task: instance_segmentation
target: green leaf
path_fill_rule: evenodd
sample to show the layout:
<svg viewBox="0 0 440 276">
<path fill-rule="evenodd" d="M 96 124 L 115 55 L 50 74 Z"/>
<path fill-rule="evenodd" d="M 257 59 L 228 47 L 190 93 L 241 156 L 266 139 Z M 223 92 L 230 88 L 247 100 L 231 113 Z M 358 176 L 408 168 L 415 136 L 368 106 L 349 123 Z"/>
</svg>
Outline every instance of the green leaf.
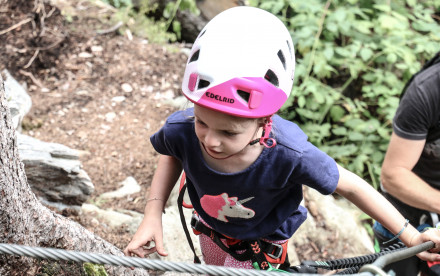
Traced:
<svg viewBox="0 0 440 276">
<path fill-rule="evenodd" d="M 326 47 L 323 52 L 323 54 L 327 61 L 331 60 L 333 58 L 334 54 L 334 49 L 330 47 Z"/>
<path fill-rule="evenodd" d="M 388 5 L 380 5 L 376 4 L 378 5 L 373 5 L 374 8 L 381 11 L 386 12 L 387 12 L 387 13 L 391 11 L 391 7 Z"/>
<path fill-rule="evenodd" d="M 354 159 L 353 164 L 354 167 L 356 172 L 362 172 L 364 168 L 364 164 L 367 159 L 368 161 L 368 157 L 366 155 L 360 154 Z"/>
<path fill-rule="evenodd" d="M 406 0 L 407 5 L 411 7 L 413 7 L 417 4 L 417 0 Z"/>
<path fill-rule="evenodd" d="M 387 56 L 387 61 L 392 64 L 394 64 L 397 60 L 397 55 L 394 53 L 389 53 Z"/>
<path fill-rule="evenodd" d="M 333 17 L 339 22 L 343 22 L 346 23 L 348 22 L 344 22 L 347 17 L 347 13 L 345 9 L 339 8 L 333 13 Z"/>
<path fill-rule="evenodd" d="M 335 127 L 337 128 L 333 128 L 332 131 L 333 134 L 341 136 L 345 136 L 347 133 L 347 129 L 344 127 Z"/>
<path fill-rule="evenodd" d="M 359 132 L 356 132 L 352 131 L 348 133 L 348 139 L 351 141 L 363 141 L 365 138 L 363 134 Z"/>
<path fill-rule="evenodd" d="M 371 49 L 367 48 L 362 48 L 360 52 L 360 57 L 361 55 L 362 60 L 367 61 L 373 56 L 373 51 Z"/>
<path fill-rule="evenodd" d="M 169 2 L 165 7 L 165 8 L 163 12 L 163 17 L 167 18 L 167 19 L 171 17 L 173 14 L 173 12 L 175 8 L 175 3 L 173 2 Z"/>
<path fill-rule="evenodd" d="M 351 52 L 348 49 L 339 47 L 335 49 L 335 52 L 341 56 L 344 57 L 349 57 L 351 56 Z"/>
<path fill-rule="evenodd" d="M 328 22 L 325 26 L 325 28 L 331 32 L 336 33 L 338 32 L 338 25 L 336 23 L 332 22 Z"/>
<path fill-rule="evenodd" d="M 372 23 L 367 21 L 357 21 L 355 25 L 354 23 L 354 28 L 360 32 L 365 34 L 369 34 L 371 32 L 371 28 L 373 27 Z"/>
<path fill-rule="evenodd" d="M 337 122 L 341 120 L 341 119 L 345 114 L 345 108 L 344 110 L 341 106 L 335 105 L 337 106 L 332 106 L 330 109 L 330 116 L 334 122 Z"/>
<path fill-rule="evenodd" d="M 365 123 L 364 122 L 362 119 L 356 118 L 352 118 L 348 120 L 345 123 L 345 125 L 352 129 L 354 129 L 361 124 Z"/>
<path fill-rule="evenodd" d="M 298 105 L 301 109 L 302 108 L 305 106 L 306 101 L 304 96 L 302 95 L 298 97 Z"/>
<path fill-rule="evenodd" d="M 344 145 L 324 146 L 320 148 L 327 153 L 329 155 L 336 159 L 344 157 L 350 156 L 357 152 L 358 148 L 355 145 L 351 144 L 347 144 L 349 145 Z"/>
<path fill-rule="evenodd" d="M 377 129 L 377 132 L 380 136 L 381 137 L 388 140 L 390 137 L 390 132 L 392 132 L 388 129 L 382 127 Z"/>
</svg>

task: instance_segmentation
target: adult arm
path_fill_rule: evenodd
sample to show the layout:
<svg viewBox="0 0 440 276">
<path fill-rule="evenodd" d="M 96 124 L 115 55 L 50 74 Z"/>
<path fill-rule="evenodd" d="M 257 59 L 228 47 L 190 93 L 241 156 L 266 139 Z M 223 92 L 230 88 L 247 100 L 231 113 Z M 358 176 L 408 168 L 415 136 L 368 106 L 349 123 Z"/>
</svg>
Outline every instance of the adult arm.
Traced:
<svg viewBox="0 0 440 276">
<path fill-rule="evenodd" d="M 402 230 L 405 224 L 405 219 L 392 204 L 388 201 L 368 183 L 355 174 L 343 168 L 338 165 L 339 175 L 340 175 L 337 187 L 336 192 L 349 200 L 364 212 L 379 222 L 396 235 Z M 436 252 L 440 250 L 440 231 L 434 230 L 427 231 L 423 233 L 419 233 L 412 225 L 408 224 L 404 229 L 399 238 L 403 242 L 409 247 L 431 240 L 436 244 L 435 250 Z M 427 252 L 423 252 L 417 255 L 423 260 L 440 261 L 440 255 Z"/>
<path fill-rule="evenodd" d="M 401 201 L 411 206 L 436 213 L 440 213 L 440 205 L 438 201 L 440 197 L 440 191 L 432 187 L 411 171 L 419 159 L 425 144 L 425 140 L 411 140 L 400 137 L 393 132 L 390 142 L 382 167 L 381 174 L 381 182 L 386 191 Z"/>
<path fill-rule="evenodd" d="M 125 249 L 124 254 L 128 256 L 134 254 L 140 257 L 145 257 L 150 254 L 157 251 L 157 253 L 163 256 L 167 255 L 164 249 L 163 244 L 162 215 L 166 202 L 170 194 L 182 171 L 182 167 L 180 161 L 174 157 L 165 155 L 161 155 L 152 181 L 150 191 L 147 198 L 147 203 L 145 207 L 144 216 L 142 221 L 131 241 Z M 154 246 L 150 247 L 151 241 L 154 241 Z"/>
</svg>

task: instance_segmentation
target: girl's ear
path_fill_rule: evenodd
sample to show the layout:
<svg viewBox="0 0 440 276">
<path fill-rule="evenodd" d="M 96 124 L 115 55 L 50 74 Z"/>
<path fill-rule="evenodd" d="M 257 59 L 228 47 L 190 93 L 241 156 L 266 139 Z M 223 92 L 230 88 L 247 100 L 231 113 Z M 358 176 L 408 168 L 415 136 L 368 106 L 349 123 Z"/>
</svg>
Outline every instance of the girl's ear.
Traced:
<svg viewBox="0 0 440 276">
<path fill-rule="evenodd" d="M 268 116 L 268 117 L 259 118 L 258 120 L 259 120 L 258 122 L 260 126 L 264 126 L 269 122 L 271 121 L 272 116 Z"/>
<path fill-rule="evenodd" d="M 263 127 L 264 127 L 267 121 L 267 119 L 265 118 L 258 118 L 258 126 Z"/>
</svg>

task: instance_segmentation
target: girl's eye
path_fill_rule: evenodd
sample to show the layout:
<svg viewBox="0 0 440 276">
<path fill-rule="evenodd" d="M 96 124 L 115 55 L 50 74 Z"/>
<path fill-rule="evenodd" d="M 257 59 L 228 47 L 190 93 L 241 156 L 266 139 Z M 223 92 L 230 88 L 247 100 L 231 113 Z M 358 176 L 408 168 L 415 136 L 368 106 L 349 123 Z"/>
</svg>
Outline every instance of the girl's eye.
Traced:
<svg viewBox="0 0 440 276">
<path fill-rule="evenodd" d="M 227 131 L 224 131 L 224 134 L 227 136 L 234 136 L 238 134 L 236 133 L 231 132 Z"/>
<path fill-rule="evenodd" d="M 196 123 L 202 126 L 206 126 L 206 124 L 202 121 L 196 119 Z"/>
</svg>

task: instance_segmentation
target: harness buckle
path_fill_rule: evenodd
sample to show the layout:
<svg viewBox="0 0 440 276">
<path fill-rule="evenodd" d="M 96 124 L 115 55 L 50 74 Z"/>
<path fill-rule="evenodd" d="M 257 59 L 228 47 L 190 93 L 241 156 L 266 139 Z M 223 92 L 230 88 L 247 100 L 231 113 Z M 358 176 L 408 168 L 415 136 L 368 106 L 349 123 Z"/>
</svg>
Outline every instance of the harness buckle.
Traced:
<svg viewBox="0 0 440 276">
<path fill-rule="evenodd" d="M 199 221 L 196 214 L 194 213 L 193 212 L 191 219 L 190 224 L 193 229 L 195 229 L 196 226 Z"/>
<path fill-rule="evenodd" d="M 202 232 L 198 230 L 197 231 L 197 226 L 200 222 L 195 212 L 194 212 L 191 218 L 190 225 L 192 229 L 194 234 L 197 235 L 203 234 L 202 233 Z"/>
<path fill-rule="evenodd" d="M 274 259 L 278 259 L 282 256 L 283 252 L 283 246 L 279 244 L 273 243 L 271 244 L 276 248 L 270 252 L 266 253 L 269 257 Z"/>
</svg>

